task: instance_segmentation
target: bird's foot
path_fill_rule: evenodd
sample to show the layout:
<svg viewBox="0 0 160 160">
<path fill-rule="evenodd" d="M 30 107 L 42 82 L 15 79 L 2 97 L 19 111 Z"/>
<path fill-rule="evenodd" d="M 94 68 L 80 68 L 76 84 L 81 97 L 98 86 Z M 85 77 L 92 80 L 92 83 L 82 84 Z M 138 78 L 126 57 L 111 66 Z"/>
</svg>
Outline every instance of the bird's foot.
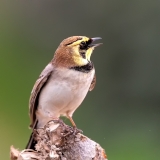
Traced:
<svg viewBox="0 0 160 160">
<path fill-rule="evenodd" d="M 68 132 L 62 136 L 65 137 L 66 137 L 70 135 L 74 135 L 75 137 L 78 133 L 82 133 L 84 132 L 76 127 L 77 126 L 71 127 L 72 126 L 67 126 L 66 131 Z"/>
<path fill-rule="evenodd" d="M 79 133 L 83 133 L 83 131 L 79 129 L 75 126 L 73 128 L 73 134 L 75 135 Z"/>
</svg>

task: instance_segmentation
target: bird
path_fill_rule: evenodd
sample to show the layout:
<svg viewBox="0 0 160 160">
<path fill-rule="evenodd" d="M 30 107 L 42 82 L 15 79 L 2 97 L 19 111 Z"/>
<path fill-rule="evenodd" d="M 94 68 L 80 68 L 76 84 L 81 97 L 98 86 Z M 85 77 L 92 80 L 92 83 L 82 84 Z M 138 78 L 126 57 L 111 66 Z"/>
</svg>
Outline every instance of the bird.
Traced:
<svg viewBox="0 0 160 160">
<path fill-rule="evenodd" d="M 91 38 L 84 36 L 73 36 L 67 38 L 62 41 L 55 52 L 53 58 L 50 62 L 44 69 L 35 83 L 31 92 L 29 103 L 29 114 L 31 122 L 30 127 L 32 130 L 42 128 L 51 120 L 59 119 L 60 116 L 64 116 L 68 118 L 75 129 L 76 125 L 72 118 L 73 114 L 83 101 L 86 96 L 88 92 L 93 90 L 95 86 L 96 82 L 96 77 L 94 65 L 90 58 L 94 49 L 103 43 L 93 43 L 96 41 L 102 39 L 99 37 Z M 26 149 L 34 149 L 34 144 L 33 131 L 28 142 Z"/>
</svg>

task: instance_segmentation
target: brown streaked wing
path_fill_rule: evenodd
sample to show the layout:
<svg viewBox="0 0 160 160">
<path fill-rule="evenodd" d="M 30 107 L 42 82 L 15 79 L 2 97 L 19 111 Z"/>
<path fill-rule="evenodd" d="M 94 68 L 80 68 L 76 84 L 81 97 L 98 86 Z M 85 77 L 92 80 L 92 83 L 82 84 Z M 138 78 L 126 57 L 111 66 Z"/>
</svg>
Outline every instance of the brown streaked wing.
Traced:
<svg viewBox="0 0 160 160">
<path fill-rule="evenodd" d="M 29 105 L 29 111 L 31 122 L 30 127 L 32 128 L 36 120 L 36 116 L 35 114 L 37 107 L 36 105 L 38 105 L 36 102 L 39 100 L 37 99 L 40 92 L 40 91 L 44 85 L 47 81 L 51 74 L 53 70 L 53 66 L 50 62 L 41 73 L 38 79 L 35 83 L 30 96 Z"/>
<path fill-rule="evenodd" d="M 94 74 L 94 76 L 90 86 L 89 91 L 92 91 L 94 89 L 96 82 L 96 74 Z"/>
</svg>

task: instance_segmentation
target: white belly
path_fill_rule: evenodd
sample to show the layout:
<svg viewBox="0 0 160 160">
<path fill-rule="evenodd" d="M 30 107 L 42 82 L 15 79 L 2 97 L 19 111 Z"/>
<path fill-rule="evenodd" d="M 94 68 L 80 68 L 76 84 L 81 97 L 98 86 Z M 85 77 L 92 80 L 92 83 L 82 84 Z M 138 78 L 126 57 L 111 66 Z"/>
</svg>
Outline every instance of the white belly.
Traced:
<svg viewBox="0 0 160 160">
<path fill-rule="evenodd" d="M 45 122 L 40 122 L 46 124 L 48 120 L 55 118 L 59 118 L 61 115 L 66 116 L 68 115 L 72 117 L 73 113 L 82 102 L 84 99 L 89 89 L 91 82 L 92 82 L 95 71 L 93 69 L 90 73 L 85 73 L 69 69 L 64 70 L 60 69 L 58 70 L 53 72 L 53 73 L 49 80 L 45 86 L 42 90 L 39 98 L 39 102 L 37 115 L 36 115 L 38 119 L 41 119 L 40 121 L 42 121 L 42 115 Z"/>
</svg>

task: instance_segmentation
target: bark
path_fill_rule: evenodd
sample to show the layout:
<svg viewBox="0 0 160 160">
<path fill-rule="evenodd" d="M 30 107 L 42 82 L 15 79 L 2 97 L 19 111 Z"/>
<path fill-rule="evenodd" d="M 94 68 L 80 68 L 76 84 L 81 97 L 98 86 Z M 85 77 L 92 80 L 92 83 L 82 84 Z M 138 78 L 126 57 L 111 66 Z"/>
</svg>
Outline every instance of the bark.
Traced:
<svg viewBox="0 0 160 160">
<path fill-rule="evenodd" d="M 26 149 L 21 151 L 18 150 L 11 146 L 10 153 L 10 159 L 13 160 L 107 160 L 107 157 L 103 148 L 97 143 L 80 133 L 79 130 L 75 129 L 72 127 L 66 125 L 61 121 L 51 121 L 42 129 L 38 129 L 34 130 L 34 139 L 38 142 L 35 146 L 35 150 Z"/>
</svg>

